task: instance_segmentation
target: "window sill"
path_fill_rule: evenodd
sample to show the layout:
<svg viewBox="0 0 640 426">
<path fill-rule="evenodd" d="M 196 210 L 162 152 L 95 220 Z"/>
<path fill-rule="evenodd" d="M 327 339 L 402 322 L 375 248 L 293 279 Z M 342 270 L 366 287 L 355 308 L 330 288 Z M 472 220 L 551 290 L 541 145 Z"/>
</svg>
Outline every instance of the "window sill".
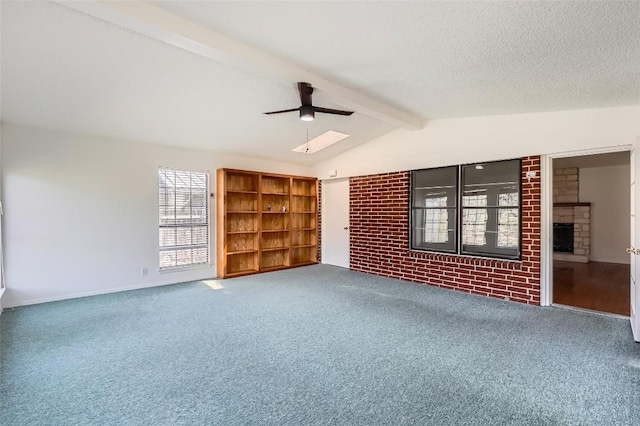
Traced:
<svg viewBox="0 0 640 426">
<path fill-rule="evenodd" d="M 488 257 L 470 255 L 428 251 L 423 251 L 408 249 L 408 257 L 434 260 L 447 262 L 451 262 L 467 264 L 471 264 L 479 266 L 483 266 L 500 267 L 510 269 L 521 269 L 523 265 L 523 259 L 512 259 Z"/>
<path fill-rule="evenodd" d="M 206 264 L 189 265 L 185 266 L 168 268 L 160 269 L 158 271 L 159 274 L 171 273 L 187 271 L 193 270 L 204 269 L 212 268 L 214 264 L 208 263 Z"/>
</svg>

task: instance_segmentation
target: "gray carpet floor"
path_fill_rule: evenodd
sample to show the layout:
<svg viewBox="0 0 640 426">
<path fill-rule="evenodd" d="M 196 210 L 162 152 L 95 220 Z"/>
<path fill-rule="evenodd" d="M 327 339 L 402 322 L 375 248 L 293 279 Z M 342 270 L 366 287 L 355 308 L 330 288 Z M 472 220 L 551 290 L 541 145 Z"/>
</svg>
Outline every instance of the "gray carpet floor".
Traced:
<svg viewBox="0 0 640 426">
<path fill-rule="evenodd" d="M 553 308 L 532 307 L 363 274 L 325 265 L 314 266 L 212 283 L 195 282 L 31 306 L 5 311 L 0 318 L 1 332 L 0 425 L 494 425 L 640 425 L 640 345 L 633 342 L 627 320 Z"/>
</svg>

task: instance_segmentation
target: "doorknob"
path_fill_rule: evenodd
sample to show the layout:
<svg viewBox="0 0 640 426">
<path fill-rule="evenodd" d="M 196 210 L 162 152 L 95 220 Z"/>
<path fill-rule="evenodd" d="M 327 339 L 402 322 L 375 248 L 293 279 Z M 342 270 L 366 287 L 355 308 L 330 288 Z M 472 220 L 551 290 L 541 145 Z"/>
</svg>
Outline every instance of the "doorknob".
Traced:
<svg viewBox="0 0 640 426">
<path fill-rule="evenodd" d="M 627 254 L 632 254 L 636 255 L 640 254 L 640 249 L 631 247 L 632 248 L 627 248 L 626 251 Z"/>
<path fill-rule="evenodd" d="M 345 225 L 344 230 L 349 230 L 349 228 L 350 227 L 346 226 Z"/>
</svg>

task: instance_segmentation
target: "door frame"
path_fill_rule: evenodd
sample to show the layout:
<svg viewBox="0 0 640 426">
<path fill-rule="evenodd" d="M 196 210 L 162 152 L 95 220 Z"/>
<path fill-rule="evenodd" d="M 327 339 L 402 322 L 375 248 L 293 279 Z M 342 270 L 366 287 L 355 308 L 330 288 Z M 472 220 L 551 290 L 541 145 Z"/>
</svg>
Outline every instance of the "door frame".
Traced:
<svg viewBox="0 0 640 426">
<path fill-rule="evenodd" d="M 541 306 L 551 306 L 553 303 L 553 236 L 552 232 L 553 220 L 553 160 L 561 158 L 590 155 L 604 154 L 609 153 L 626 151 L 631 152 L 634 146 L 628 144 L 615 146 L 562 152 L 558 153 L 542 155 L 541 158 L 541 261 L 540 302 Z"/>
</svg>

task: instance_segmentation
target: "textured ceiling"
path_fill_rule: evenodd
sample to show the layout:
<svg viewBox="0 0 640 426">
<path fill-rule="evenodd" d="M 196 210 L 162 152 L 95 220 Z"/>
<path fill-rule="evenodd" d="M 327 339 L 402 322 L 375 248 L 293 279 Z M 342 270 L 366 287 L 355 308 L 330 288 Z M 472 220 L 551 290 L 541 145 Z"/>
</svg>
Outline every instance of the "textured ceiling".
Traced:
<svg viewBox="0 0 640 426">
<path fill-rule="evenodd" d="M 640 2 L 616 2 L 606 1 L 572 2 L 517 1 L 507 2 L 170 2 L 154 3 L 201 25 L 258 47 L 426 118 L 443 118 L 640 104 Z"/>
<path fill-rule="evenodd" d="M 593 2 L 153 2 L 163 9 L 242 42 L 423 119 L 633 105 L 640 104 L 640 2 Z M 259 72 L 241 71 L 105 22 L 57 4 L 42 2 L 2 2 L 2 77 L 2 120 L 7 122 L 308 164 L 314 163 L 393 130 L 391 126 L 356 111 L 352 117 L 319 116 L 309 127 L 309 138 L 331 129 L 353 135 L 349 138 L 312 156 L 289 152 L 306 140 L 306 126 L 294 114 L 263 116 L 264 111 L 299 106 L 293 80 L 289 85 L 274 81 Z M 314 95 L 314 103 L 327 107 L 342 108 L 319 90 Z"/>
</svg>

